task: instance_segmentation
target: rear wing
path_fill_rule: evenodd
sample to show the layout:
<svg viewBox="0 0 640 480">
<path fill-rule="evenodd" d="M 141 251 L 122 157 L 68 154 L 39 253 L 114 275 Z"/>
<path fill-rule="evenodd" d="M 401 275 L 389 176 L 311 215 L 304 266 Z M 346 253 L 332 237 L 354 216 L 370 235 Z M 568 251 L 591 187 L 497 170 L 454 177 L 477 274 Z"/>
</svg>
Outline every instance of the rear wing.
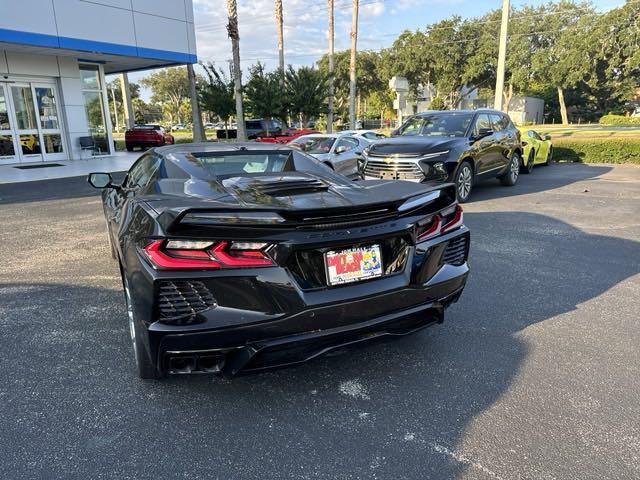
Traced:
<svg viewBox="0 0 640 480">
<path fill-rule="evenodd" d="M 371 224 L 411 216 L 420 215 L 429 216 L 456 204 L 456 190 L 454 184 L 444 184 L 392 202 L 375 203 L 358 206 L 300 210 L 292 209 L 255 208 L 219 207 L 213 208 L 209 205 L 197 206 L 177 206 L 164 208 L 157 217 L 158 222 L 166 232 L 175 232 L 186 229 L 219 227 L 224 228 L 280 229 L 285 228 L 319 230 L 317 229 L 347 228 L 351 226 Z"/>
</svg>

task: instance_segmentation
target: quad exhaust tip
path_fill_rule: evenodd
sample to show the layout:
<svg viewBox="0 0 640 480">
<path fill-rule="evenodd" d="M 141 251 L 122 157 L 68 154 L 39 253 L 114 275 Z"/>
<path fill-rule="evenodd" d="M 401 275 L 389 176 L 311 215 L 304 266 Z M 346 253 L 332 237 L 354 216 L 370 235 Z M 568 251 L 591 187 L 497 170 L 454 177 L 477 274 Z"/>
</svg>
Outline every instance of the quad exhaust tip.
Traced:
<svg viewBox="0 0 640 480">
<path fill-rule="evenodd" d="M 166 361 L 167 369 L 167 373 L 172 374 L 210 373 L 219 373 L 223 368 L 225 361 L 225 352 L 217 352 L 215 353 L 189 354 L 175 354 L 169 353 Z"/>
</svg>

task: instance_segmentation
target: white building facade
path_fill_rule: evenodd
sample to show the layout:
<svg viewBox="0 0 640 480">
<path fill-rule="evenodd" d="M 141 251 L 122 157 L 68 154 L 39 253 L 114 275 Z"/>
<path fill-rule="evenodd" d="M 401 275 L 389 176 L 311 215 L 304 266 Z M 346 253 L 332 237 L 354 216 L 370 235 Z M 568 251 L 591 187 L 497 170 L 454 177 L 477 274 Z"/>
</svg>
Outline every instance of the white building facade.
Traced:
<svg viewBox="0 0 640 480">
<path fill-rule="evenodd" d="M 92 146 L 89 155 L 109 155 L 113 153 L 113 142 L 104 74 L 118 73 L 197 62 L 192 0 L 0 0 L 0 164 L 14 164 L 79 159 L 88 152 L 81 149 L 81 144 Z"/>
</svg>

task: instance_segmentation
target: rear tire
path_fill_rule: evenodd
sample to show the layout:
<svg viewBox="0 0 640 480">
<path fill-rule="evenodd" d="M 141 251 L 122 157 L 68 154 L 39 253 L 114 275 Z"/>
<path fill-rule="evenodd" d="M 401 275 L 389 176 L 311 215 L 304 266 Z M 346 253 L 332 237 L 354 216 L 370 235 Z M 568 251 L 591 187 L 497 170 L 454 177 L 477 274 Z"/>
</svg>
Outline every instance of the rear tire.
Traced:
<svg viewBox="0 0 640 480">
<path fill-rule="evenodd" d="M 135 312 L 135 308 L 132 301 L 128 281 L 124 273 L 122 275 L 127 312 L 130 336 L 132 343 L 137 372 L 139 377 L 143 379 L 158 379 L 162 377 L 156 368 L 153 364 L 141 339 L 140 322 Z"/>
<path fill-rule="evenodd" d="M 453 178 L 456 188 L 456 194 L 459 203 L 464 203 L 469 199 L 473 186 L 474 180 L 473 167 L 470 162 L 465 160 L 460 164 L 456 170 Z"/>
<path fill-rule="evenodd" d="M 499 177 L 498 178 L 503 186 L 514 186 L 517 182 L 519 174 L 521 162 L 521 157 L 516 151 L 512 156 L 506 173 Z"/>
<path fill-rule="evenodd" d="M 532 149 L 529 154 L 528 157 L 526 165 L 525 165 L 521 168 L 521 172 L 525 174 L 531 174 L 533 170 L 535 158 L 535 151 Z"/>
<path fill-rule="evenodd" d="M 132 152 L 134 150 L 134 146 L 129 144 L 126 144 L 126 149 L 128 152 Z"/>
<path fill-rule="evenodd" d="M 550 146 L 548 152 L 546 159 L 546 160 L 542 165 L 548 166 L 551 163 L 553 155 L 553 148 L 554 147 Z"/>
</svg>

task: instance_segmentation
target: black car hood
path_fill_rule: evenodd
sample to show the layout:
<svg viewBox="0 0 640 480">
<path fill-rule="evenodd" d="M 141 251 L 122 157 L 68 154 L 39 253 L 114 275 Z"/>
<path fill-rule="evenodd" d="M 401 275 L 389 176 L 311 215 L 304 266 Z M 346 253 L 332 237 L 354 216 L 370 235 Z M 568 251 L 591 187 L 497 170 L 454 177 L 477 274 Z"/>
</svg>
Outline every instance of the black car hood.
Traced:
<svg viewBox="0 0 640 480">
<path fill-rule="evenodd" d="M 421 155 L 448 150 L 457 146 L 466 141 L 466 139 L 461 137 L 424 136 L 408 137 L 395 137 L 375 142 L 369 149 L 369 153 L 375 156 L 392 155 L 396 154 L 401 155 Z"/>
<path fill-rule="evenodd" d="M 191 178 L 186 180 L 167 179 L 158 181 L 154 186 L 154 192 L 139 197 L 157 212 L 161 224 L 168 225 L 187 210 L 265 210 L 278 212 L 330 210 L 343 211 L 350 208 L 387 204 L 394 204 L 398 205 L 407 199 L 442 187 L 430 187 L 417 183 L 390 180 L 386 181 L 380 180 L 356 182 L 335 182 L 320 175 L 304 172 L 288 172 L 280 174 L 232 177 L 221 180 L 204 180 Z"/>
</svg>

